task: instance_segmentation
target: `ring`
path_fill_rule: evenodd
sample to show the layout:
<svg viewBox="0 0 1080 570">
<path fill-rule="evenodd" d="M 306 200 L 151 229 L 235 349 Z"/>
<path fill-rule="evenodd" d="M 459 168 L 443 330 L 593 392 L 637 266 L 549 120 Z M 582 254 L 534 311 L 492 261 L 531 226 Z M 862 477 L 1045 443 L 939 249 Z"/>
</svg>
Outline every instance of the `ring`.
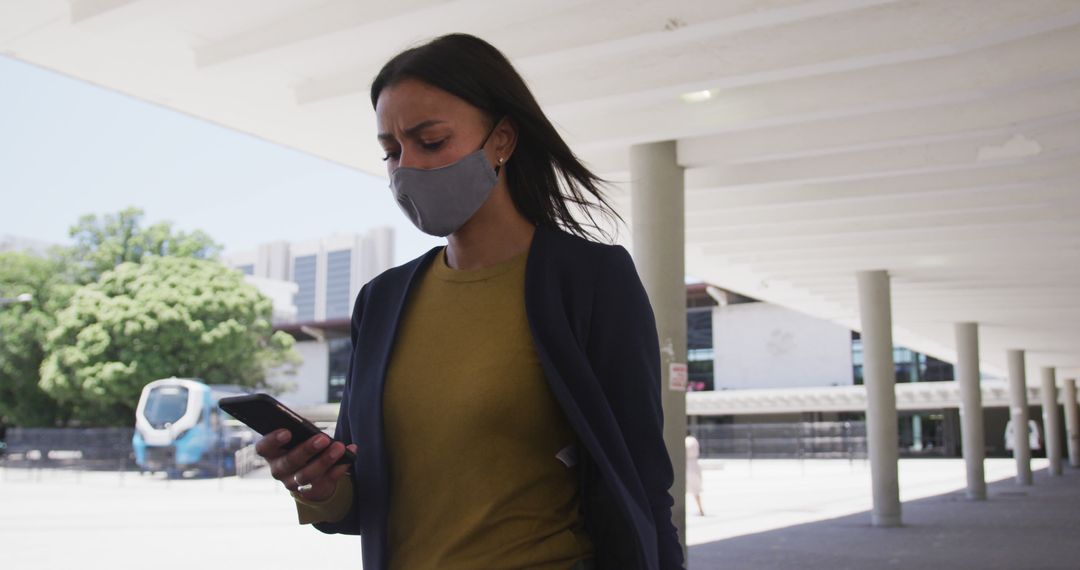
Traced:
<svg viewBox="0 0 1080 570">
<path fill-rule="evenodd" d="M 297 485 L 296 491 L 300 493 L 304 493 L 312 488 L 312 484 L 301 484 L 298 478 L 298 474 L 294 474 L 293 480 Z"/>
</svg>

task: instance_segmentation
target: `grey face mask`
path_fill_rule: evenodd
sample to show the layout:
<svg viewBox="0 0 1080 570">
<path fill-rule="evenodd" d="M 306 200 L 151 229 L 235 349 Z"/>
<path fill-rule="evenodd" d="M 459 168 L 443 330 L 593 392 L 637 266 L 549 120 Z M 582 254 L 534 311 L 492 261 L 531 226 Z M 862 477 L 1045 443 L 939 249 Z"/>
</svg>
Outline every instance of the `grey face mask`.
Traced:
<svg viewBox="0 0 1080 570">
<path fill-rule="evenodd" d="M 499 166 L 492 167 L 482 149 L 494 131 L 494 126 L 486 137 L 478 150 L 449 165 L 431 169 L 400 167 L 393 172 L 390 178 L 390 187 L 401 209 L 420 230 L 433 236 L 444 237 L 456 231 L 468 221 L 489 197 L 497 181 Z"/>
</svg>

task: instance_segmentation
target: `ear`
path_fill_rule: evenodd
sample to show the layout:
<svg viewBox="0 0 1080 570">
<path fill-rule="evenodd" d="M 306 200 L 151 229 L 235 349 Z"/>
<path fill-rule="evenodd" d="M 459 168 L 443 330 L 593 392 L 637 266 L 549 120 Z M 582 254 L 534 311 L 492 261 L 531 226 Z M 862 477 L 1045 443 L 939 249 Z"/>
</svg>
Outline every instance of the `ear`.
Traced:
<svg viewBox="0 0 1080 570">
<path fill-rule="evenodd" d="M 497 126 L 495 130 L 492 134 L 492 138 L 494 142 L 494 150 L 497 163 L 504 166 L 510 159 L 516 147 L 518 128 L 512 118 L 506 117 Z"/>
</svg>

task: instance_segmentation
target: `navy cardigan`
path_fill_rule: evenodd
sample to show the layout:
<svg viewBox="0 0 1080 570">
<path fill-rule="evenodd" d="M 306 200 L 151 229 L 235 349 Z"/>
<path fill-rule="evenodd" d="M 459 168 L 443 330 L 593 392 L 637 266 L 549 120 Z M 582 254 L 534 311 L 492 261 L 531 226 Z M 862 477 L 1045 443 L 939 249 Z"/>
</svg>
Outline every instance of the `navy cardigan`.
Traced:
<svg viewBox="0 0 1080 570">
<path fill-rule="evenodd" d="M 524 300 L 532 337 L 549 386 L 577 435 L 580 482 L 585 525 L 596 548 L 597 570 L 671 570 L 683 568 L 683 551 L 671 519 L 673 471 L 662 434 L 659 344 L 652 309 L 628 252 L 623 247 L 595 243 L 557 229 L 538 226 L 527 257 Z M 414 260 L 384 272 L 363 287 L 354 306 L 351 329 L 353 352 L 334 437 L 359 447 L 353 470 L 354 504 L 344 520 L 313 525 L 323 533 L 361 534 L 364 570 L 385 570 L 388 565 L 388 458 L 384 442 L 382 400 L 386 371 L 407 296 L 439 251 L 439 246 Z"/>
</svg>

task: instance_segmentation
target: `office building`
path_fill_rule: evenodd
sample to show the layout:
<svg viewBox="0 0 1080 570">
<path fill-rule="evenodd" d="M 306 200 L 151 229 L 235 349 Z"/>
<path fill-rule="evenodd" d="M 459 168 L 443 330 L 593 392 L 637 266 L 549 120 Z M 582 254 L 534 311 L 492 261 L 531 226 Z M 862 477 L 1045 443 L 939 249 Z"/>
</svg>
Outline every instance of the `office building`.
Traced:
<svg viewBox="0 0 1080 570">
<path fill-rule="evenodd" d="M 289 404 L 300 406 L 340 401 L 350 354 L 349 326 L 354 300 L 364 284 L 394 264 L 394 235 L 391 227 L 379 227 L 362 234 L 336 234 L 320 239 L 293 243 L 281 241 L 261 244 L 254 250 L 226 254 L 221 258 L 224 263 L 243 272 L 249 281 L 274 301 L 274 329 L 287 332 L 296 339 L 295 349 L 303 361 L 291 375 L 287 369 L 275 370 L 268 379 L 272 384 L 291 385 L 291 389 L 280 395 L 280 399 Z"/>
</svg>

